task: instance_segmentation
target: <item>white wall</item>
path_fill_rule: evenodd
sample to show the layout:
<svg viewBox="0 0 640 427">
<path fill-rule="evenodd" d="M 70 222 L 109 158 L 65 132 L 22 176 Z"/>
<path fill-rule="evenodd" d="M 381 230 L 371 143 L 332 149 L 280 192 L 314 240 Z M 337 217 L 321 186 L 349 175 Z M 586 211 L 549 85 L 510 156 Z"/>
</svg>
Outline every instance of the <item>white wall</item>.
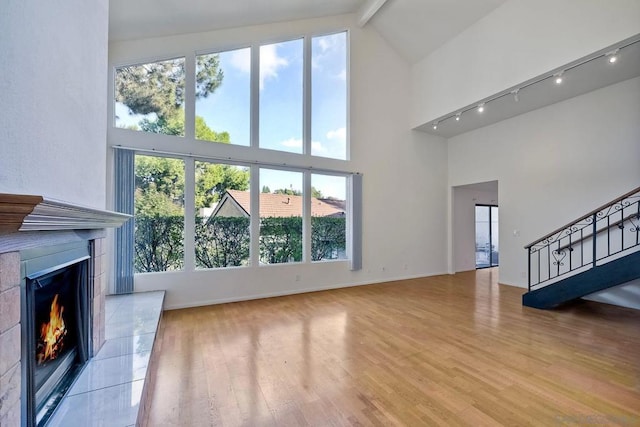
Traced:
<svg viewBox="0 0 640 427">
<path fill-rule="evenodd" d="M 475 185 L 453 187 L 453 226 L 452 230 L 453 238 L 453 272 L 457 272 L 473 270 L 476 268 L 475 249 L 475 206 L 478 204 L 491 205 L 498 205 L 498 187 L 496 184 L 496 191 L 488 191 L 478 190 Z"/>
<path fill-rule="evenodd" d="M 411 116 L 411 126 L 416 127 L 528 80 L 625 39 L 640 33 L 640 1 L 634 0 L 510 0 L 419 62 L 412 69 L 413 92 Z"/>
<path fill-rule="evenodd" d="M 640 142 L 640 78 L 635 78 L 452 138 L 448 141 L 449 185 L 455 186 L 498 179 L 499 183 L 500 217 L 500 282 L 520 286 L 526 286 L 527 257 L 524 245 L 640 185 Z"/>
<path fill-rule="evenodd" d="M 358 28 L 352 15 L 242 28 L 165 38 L 116 43 L 110 46 L 111 66 L 210 48 L 226 49 L 256 41 L 274 40 L 307 32 L 321 33 L 349 28 L 350 32 L 350 114 L 351 160 L 346 162 L 312 159 L 313 165 L 363 172 L 363 270 L 352 273 L 345 261 L 316 264 L 279 265 L 204 271 L 136 275 L 135 290 L 167 289 L 166 307 L 173 308 L 291 293 L 437 274 L 446 273 L 447 175 L 447 150 L 444 139 L 409 130 L 410 66 L 371 28 Z M 150 143 L 169 150 L 175 141 L 118 129 L 109 129 L 109 143 L 143 147 Z M 181 140 L 183 150 L 217 156 L 234 148 Z M 259 153 L 264 161 L 284 161 L 286 154 Z"/>
<path fill-rule="evenodd" d="M 585 296 L 584 299 L 621 306 L 640 310 L 640 279 L 599 292 Z"/>
<path fill-rule="evenodd" d="M 108 23 L 108 0 L 87 3 L 79 0 L 52 2 L 7 0 L 2 3 L 0 18 L 0 50 L 2 57 L 0 64 L 0 92 L 2 99 L 0 106 L 0 193 L 35 194 L 99 208 L 105 207 L 106 151 L 106 102 Z"/>
</svg>

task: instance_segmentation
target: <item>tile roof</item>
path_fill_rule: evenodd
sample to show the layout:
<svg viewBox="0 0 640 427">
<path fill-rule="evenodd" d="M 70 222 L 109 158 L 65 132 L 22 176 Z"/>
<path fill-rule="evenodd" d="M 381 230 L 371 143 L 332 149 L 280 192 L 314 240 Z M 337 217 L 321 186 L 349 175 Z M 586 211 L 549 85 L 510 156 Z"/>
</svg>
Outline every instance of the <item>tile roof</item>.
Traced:
<svg viewBox="0 0 640 427">
<path fill-rule="evenodd" d="M 260 217 L 281 217 L 302 216 L 303 204 L 303 196 L 267 193 L 260 193 Z M 312 216 L 343 216 L 346 210 L 346 204 L 344 200 L 311 198 L 312 209 Z M 228 195 L 234 199 L 246 212 L 250 212 L 250 193 L 246 191 L 228 190 Z"/>
</svg>

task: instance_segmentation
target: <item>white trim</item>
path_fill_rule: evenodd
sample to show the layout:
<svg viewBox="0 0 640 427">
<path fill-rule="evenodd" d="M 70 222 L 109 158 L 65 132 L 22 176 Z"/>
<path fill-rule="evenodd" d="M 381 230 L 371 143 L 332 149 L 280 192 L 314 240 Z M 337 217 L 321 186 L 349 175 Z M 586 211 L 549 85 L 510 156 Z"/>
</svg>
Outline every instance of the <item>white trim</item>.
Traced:
<svg viewBox="0 0 640 427">
<path fill-rule="evenodd" d="M 358 25 L 363 28 L 370 20 L 380 9 L 388 0 L 369 0 L 358 10 Z"/>
</svg>

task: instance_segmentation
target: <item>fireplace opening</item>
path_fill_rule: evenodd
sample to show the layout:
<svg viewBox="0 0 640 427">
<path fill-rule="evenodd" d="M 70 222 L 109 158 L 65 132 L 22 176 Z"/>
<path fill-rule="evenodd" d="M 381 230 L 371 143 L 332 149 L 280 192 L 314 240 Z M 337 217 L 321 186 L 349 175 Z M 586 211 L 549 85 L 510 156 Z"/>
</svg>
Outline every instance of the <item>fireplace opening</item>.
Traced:
<svg viewBox="0 0 640 427">
<path fill-rule="evenodd" d="M 91 321 L 91 287 L 88 282 L 90 263 L 88 241 L 80 247 L 56 252 L 53 248 L 45 256 L 37 256 L 22 263 L 25 269 L 25 283 L 23 297 L 23 347 L 25 365 L 23 371 L 23 384 L 26 394 L 23 403 L 23 412 L 28 426 L 40 426 L 45 424 L 89 358 Z"/>
</svg>

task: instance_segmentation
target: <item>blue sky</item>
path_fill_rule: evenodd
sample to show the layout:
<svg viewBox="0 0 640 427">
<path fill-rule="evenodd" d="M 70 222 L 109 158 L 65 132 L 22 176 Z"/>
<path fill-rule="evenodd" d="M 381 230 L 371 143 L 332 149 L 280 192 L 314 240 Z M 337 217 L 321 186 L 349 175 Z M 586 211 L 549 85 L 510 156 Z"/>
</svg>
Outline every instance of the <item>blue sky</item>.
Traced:
<svg viewBox="0 0 640 427">
<path fill-rule="evenodd" d="M 260 46 L 260 109 L 259 143 L 262 148 L 298 153 L 302 153 L 303 101 L 303 39 Z M 312 38 L 312 155 L 346 160 L 346 76 L 346 32 Z M 250 49 L 246 48 L 218 53 L 224 76 L 222 83 L 217 90 L 206 98 L 196 101 L 196 115 L 202 116 L 210 128 L 217 132 L 227 131 L 230 135 L 231 143 L 246 146 L 250 145 Z M 336 185 L 335 179 L 324 180 L 316 176 L 313 185 L 327 195 L 344 198 L 344 185 Z M 141 116 L 130 116 L 124 106 L 116 104 L 117 126 L 121 127 L 137 123 Z M 267 173 L 261 181 L 271 181 L 260 185 L 268 185 L 273 191 L 277 188 L 289 188 L 290 184 L 279 173 L 271 176 Z"/>
</svg>

